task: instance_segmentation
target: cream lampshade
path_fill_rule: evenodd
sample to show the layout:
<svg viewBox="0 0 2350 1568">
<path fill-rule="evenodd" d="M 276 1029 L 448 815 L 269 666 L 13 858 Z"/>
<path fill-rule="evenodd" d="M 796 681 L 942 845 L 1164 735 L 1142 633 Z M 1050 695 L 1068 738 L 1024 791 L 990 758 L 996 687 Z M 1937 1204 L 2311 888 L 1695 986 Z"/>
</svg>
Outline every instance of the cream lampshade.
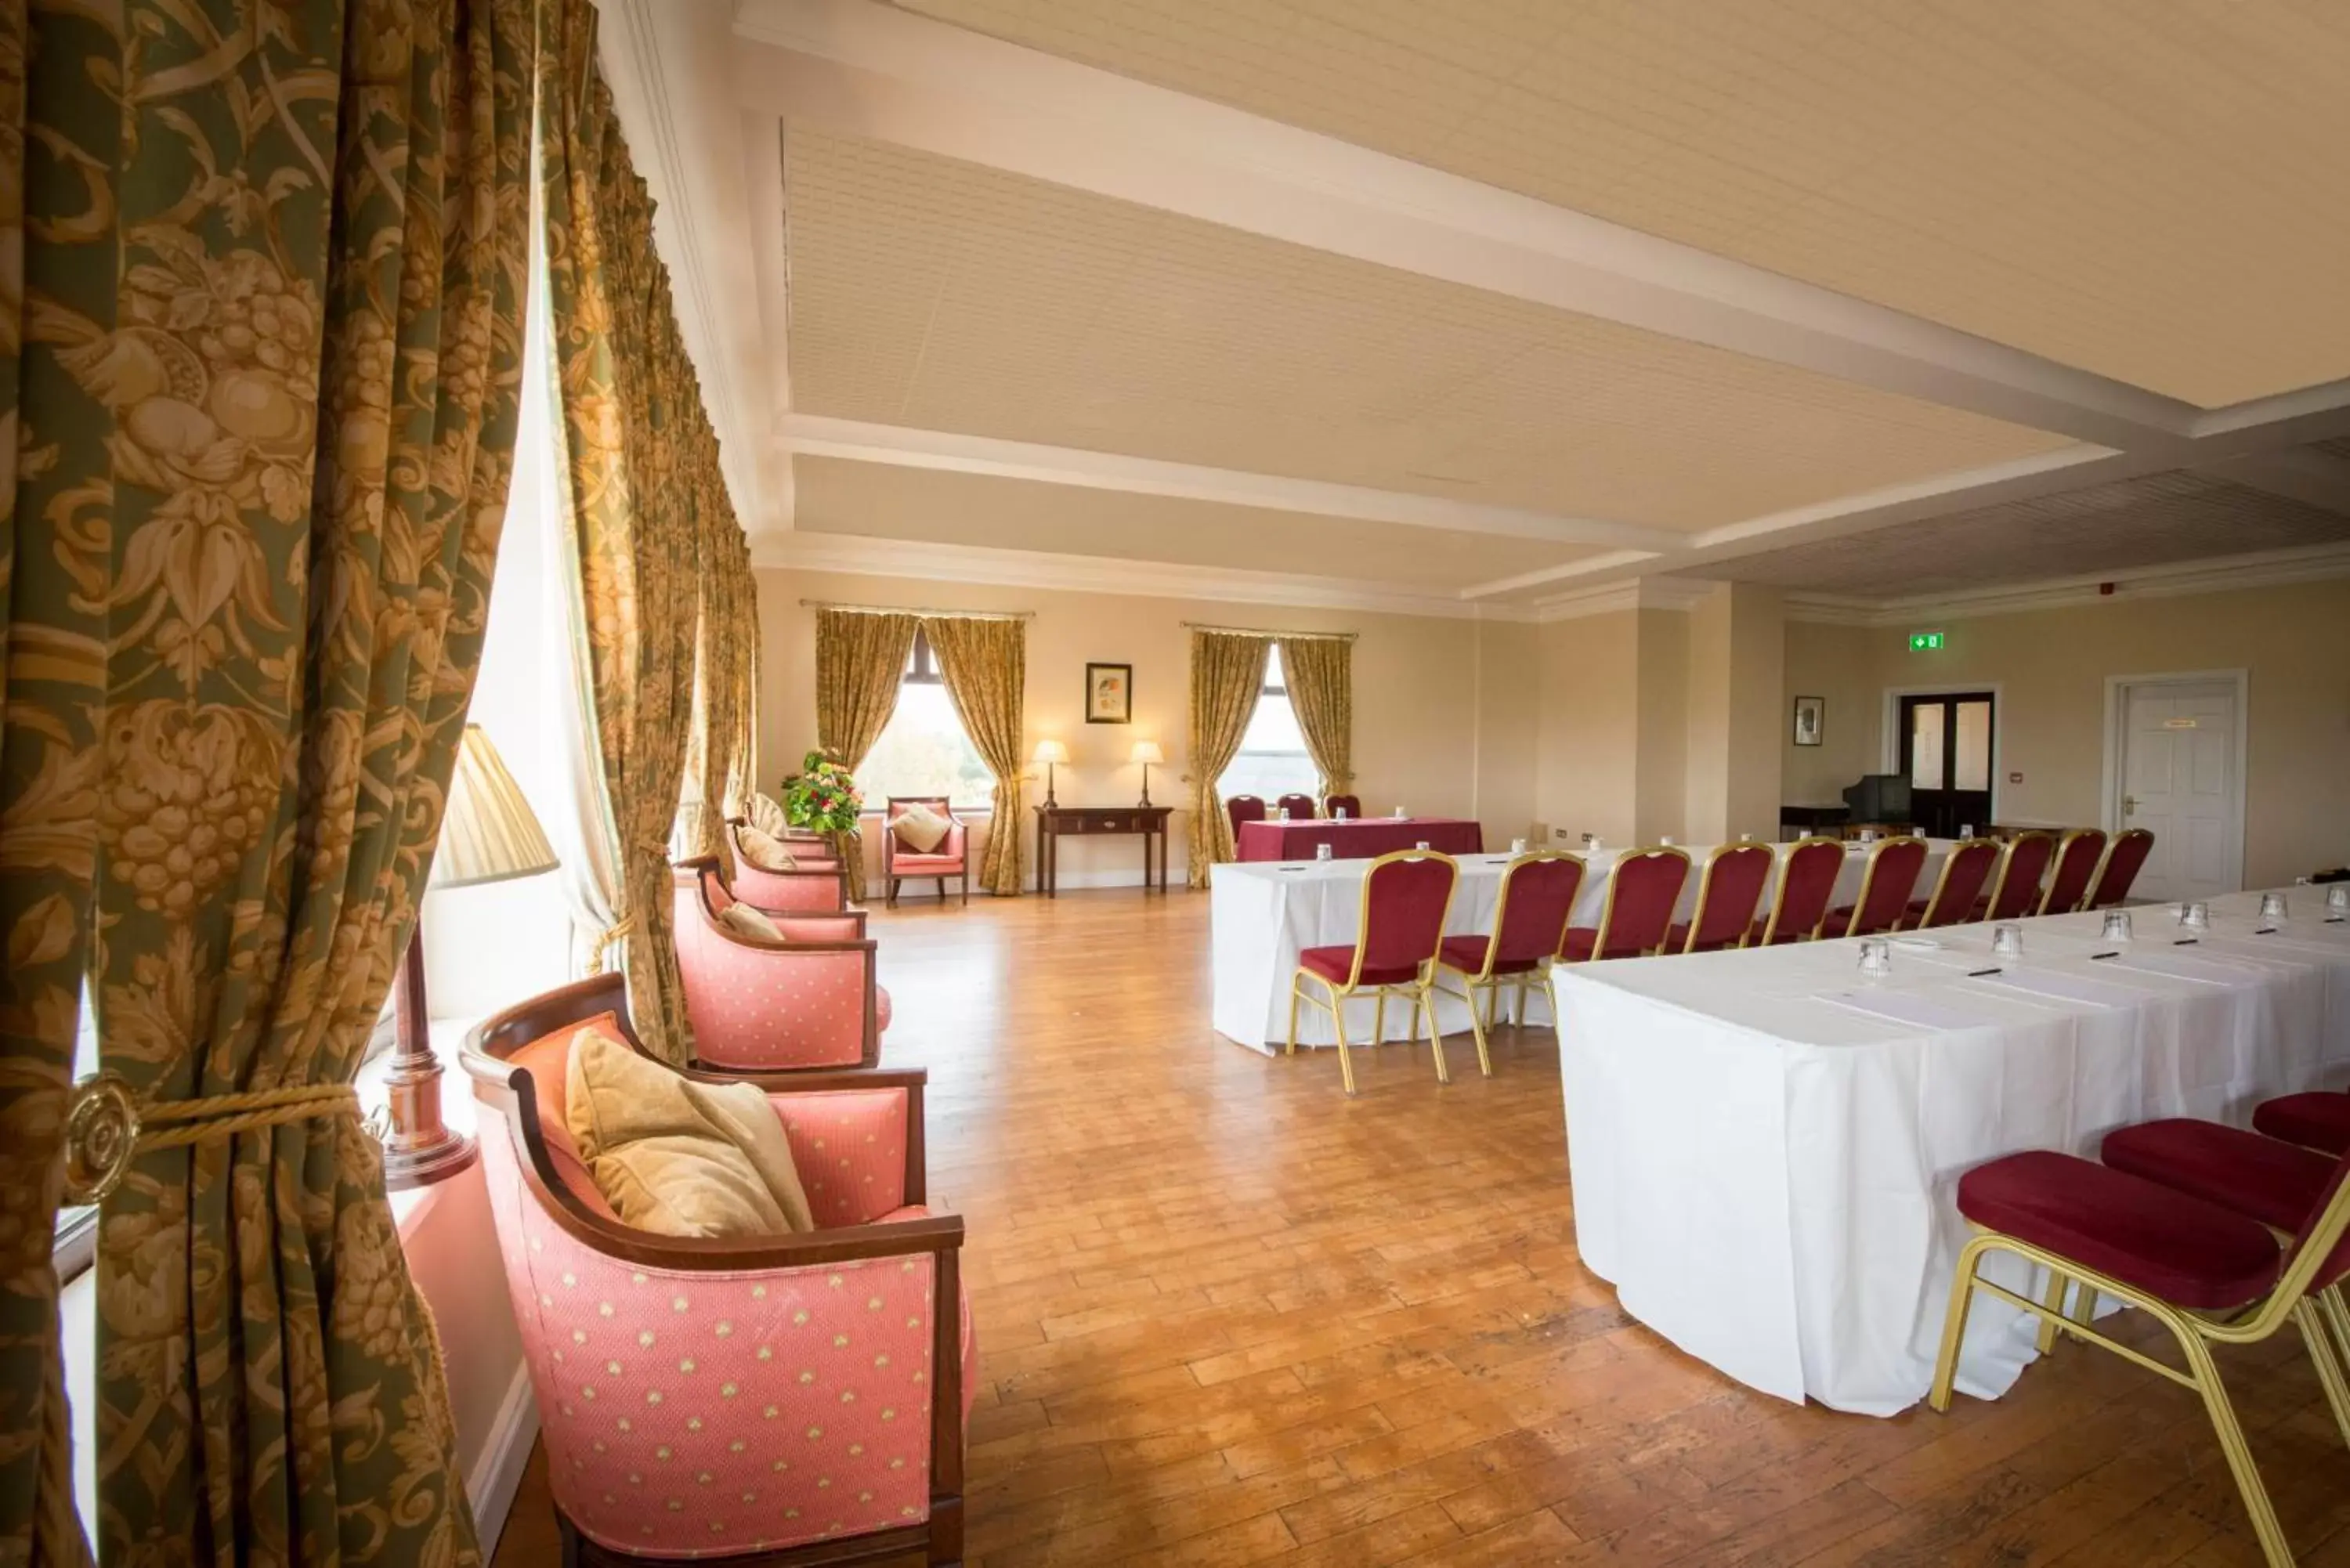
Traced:
<svg viewBox="0 0 2350 1568">
<path fill-rule="evenodd" d="M 1136 742 L 1129 755 L 1129 762 L 1141 764 L 1143 769 L 1141 805 L 1145 808 L 1152 805 L 1149 794 L 1149 774 L 1150 766 L 1163 763 L 1165 760 L 1161 748 L 1155 741 L 1144 740 Z"/>
<path fill-rule="evenodd" d="M 544 873 L 560 864 L 532 809 L 484 730 L 470 723 L 463 734 L 443 815 L 442 836 L 426 885 L 432 890 L 461 888 Z M 471 1140 L 449 1129 L 442 1118 L 440 1094 L 442 1069 L 432 1053 L 420 917 L 395 981 L 396 1051 L 386 1083 L 390 1092 L 384 1165 L 387 1189 L 395 1190 L 442 1180 L 473 1164 L 476 1152 Z"/>
<path fill-rule="evenodd" d="M 1055 739 L 1045 739 L 1038 742 L 1034 754 L 1034 762 L 1046 766 L 1048 782 L 1046 801 L 1043 804 L 1047 809 L 1055 807 L 1057 804 L 1055 795 L 1055 769 L 1057 764 L 1067 763 L 1070 759 L 1068 751 L 1063 742 Z"/>
</svg>

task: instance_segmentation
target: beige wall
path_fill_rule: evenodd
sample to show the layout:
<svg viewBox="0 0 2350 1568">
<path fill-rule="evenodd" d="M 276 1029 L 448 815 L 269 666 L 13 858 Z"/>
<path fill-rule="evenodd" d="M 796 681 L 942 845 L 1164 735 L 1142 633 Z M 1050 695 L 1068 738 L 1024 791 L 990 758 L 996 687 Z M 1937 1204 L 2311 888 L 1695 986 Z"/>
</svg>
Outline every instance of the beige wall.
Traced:
<svg viewBox="0 0 2350 1568">
<path fill-rule="evenodd" d="M 1685 611 L 1638 610 L 1638 723 L 1634 839 L 1650 845 L 1665 837 L 1688 838 L 1685 819 L 1689 792 L 1689 705 L 1690 666 L 1690 619 Z"/>
<path fill-rule="evenodd" d="M 1762 839 L 1775 836 L 1780 785 L 1778 722 L 1784 659 L 1783 613 L 1777 590 L 1752 585 L 1725 584 L 1702 598 L 1688 611 L 1686 797 L 1682 826 L 1690 843 L 1725 843 L 1745 833 Z"/>
<path fill-rule="evenodd" d="M 1027 643 L 1026 752 L 1045 736 L 1065 742 L 1073 762 L 1058 769 L 1056 798 L 1065 805 L 1127 805 L 1138 800 L 1141 770 L 1124 761 L 1137 739 L 1157 739 L 1170 762 L 1152 770 L 1153 802 L 1182 807 L 1187 799 L 1189 621 L 1308 630 L 1356 630 L 1354 764 L 1366 811 L 1477 816 L 1496 846 L 1525 832 L 1532 802 L 1530 729 L 1487 736 L 1487 720 L 1523 714 L 1532 684 L 1523 678 L 1535 628 L 1455 619 L 764 569 L 757 573 L 763 641 L 761 787 L 772 790 L 814 742 L 814 615 L 802 599 L 946 608 L 1034 610 Z M 1134 722 L 1128 725 L 1088 725 L 1082 717 L 1083 666 L 1090 659 L 1134 665 Z M 1065 844 L 1061 864 L 1064 885 L 1139 879 L 1140 848 L 1132 838 Z M 1180 882 L 1187 833 L 1179 815 L 1170 874 Z M 1041 770 L 1025 796 L 1032 806 L 1043 798 Z"/>
<path fill-rule="evenodd" d="M 1639 715 L 1639 612 L 1627 610 L 1545 624 L 1537 628 L 1540 651 L 1536 795 L 1538 819 L 1549 826 L 1552 843 L 1574 846 L 1586 832 L 1620 846 L 1633 841 L 1635 828 Z"/>
<path fill-rule="evenodd" d="M 1834 789 L 1881 763 L 1882 711 L 1887 690 L 1929 685 L 1999 687 L 1998 816 L 2006 822 L 2091 825 L 2102 820 L 2106 681 L 2109 677 L 2243 669 L 2247 673 L 2245 878 L 2248 886 L 2271 886 L 2350 857 L 2350 579 L 2210 595 L 2113 600 L 2041 611 L 1935 622 L 1946 634 L 1945 648 L 1931 654 L 1908 652 L 1906 628 L 1848 628 L 1794 624 L 1788 628 L 1787 691 L 1830 692 L 1827 746 L 1787 751 L 1788 798 L 1835 799 Z"/>
</svg>

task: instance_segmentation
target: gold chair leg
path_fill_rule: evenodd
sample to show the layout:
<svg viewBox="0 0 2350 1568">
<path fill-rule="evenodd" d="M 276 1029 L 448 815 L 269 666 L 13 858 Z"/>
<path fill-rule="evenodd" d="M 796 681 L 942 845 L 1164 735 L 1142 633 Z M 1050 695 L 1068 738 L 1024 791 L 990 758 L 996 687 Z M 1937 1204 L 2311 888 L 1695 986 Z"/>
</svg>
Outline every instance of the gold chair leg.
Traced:
<svg viewBox="0 0 2350 1568">
<path fill-rule="evenodd" d="M 1929 1403 L 1936 1412 L 1947 1413 L 1950 1408 L 1957 1363 L 1971 1306 L 1975 1273 L 1991 1239 L 1983 1235 L 1969 1242 L 1959 1257 Z"/>
<path fill-rule="evenodd" d="M 2076 1282 L 2068 1317 L 2071 1321 L 2085 1327 L 2094 1324 L 2100 1293 L 2086 1282 Z"/>
<path fill-rule="evenodd" d="M 1375 992 L 1375 1023 L 1373 1045 L 1379 1045 L 1385 1043 L 1384 1015 L 1387 1000 L 1387 992 L 1383 987 Z"/>
<path fill-rule="evenodd" d="M 1292 983 L 1287 1035 L 1284 1054 L 1294 1055 L 1296 1048 L 1298 1011 L 1301 999 L 1301 979 L 1294 974 Z"/>
<path fill-rule="evenodd" d="M 2271 1568 L 2293 1568 L 2294 1559 L 2267 1493 L 2207 1342 L 2191 1328 L 2174 1319 L 2169 1324 L 2181 1344 L 2195 1385 L 2201 1396 L 2260 1542 Z"/>
<path fill-rule="evenodd" d="M 1514 1008 L 1512 1021 L 1513 1027 L 1523 1029 L 1526 1023 L 1528 994 L 1528 981 L 1522 976 L 1516 982 L 1514 990 Z"/>
<path fill-rule="evenodd" d="M 1348 1053 L 1343 1014 L 1344 995 L 1334 991 L 1332 994 L 1331 1010 L 1337 1049 L 1341 1064 L 1342 1078 L 1345 1093 L 1351 1098 L 1357 1092 L 1354 1075 Z"/>
<path fill-rule="evenodd" d="M 1425 1008 L 1435 1068 L 1440 1084 L 1449 1085 L 1451 1081 L 1448 1064 L 1444 1054 L 1442 1038 L 1438 1029 L 1433 1004 L 1433 993 L 1430 985 L 1425 981 L 1418 988 L 1414 1001 L 1413 1035 L 1416 1042 L 1419 1012 Z"/>
<path fill-rule="evenodd" d="M 2294 1314 L 2328 1402 L 2346 1445 L 2350 1447 L 2350 1383 L 2346 1383 L 2341 1360 L 2333 1343 L 2324 1317 L 2314 1301 L 2306 1297 L 2295 1306 Z"/>
<path fill-rule="evenodd" d="M 1560 1023 L 1559 1005 L 1553 975 L 1545 971 L 1542 982 L 1552 1016 L 1552 1025 L 1555 1035 L 1563 1038 Z"/>
<path fill-rule="evenodd" d="M 2324 1318 L 2332 1328 L 2337 1357 L 2345 1367 L 2346 1376 L 2350 1376 L 2350 1303 L 2345 1303 L 2342 1283 L 2338 1282 L 2317 1293 L 2315 1298 Z"/>
<path fill-rule="evenodd" d="M 2052 1354 L 2057 1336 L 2056 1320 L 2064 1312 L 2068 1277 L 2051 1268 L 2048 1284 L 2043 1297 L 2044 1311 L 2038 1323 L 2037 1351 L 2042 1357 Z"/>
<path fill-rule="evenodd" d="M 1482 1075 L 1492 1077 L 1492 1070 L 1486 1028 L 1479 1012 L 1478 994 L 1481 989 L 1492 996 L 1494 989 L 1489 981 L 1482 986 L 1477 981 L 1469 981 L 1466 987 L 1472 1033 L 1475 1043 Z"/>
</svg>

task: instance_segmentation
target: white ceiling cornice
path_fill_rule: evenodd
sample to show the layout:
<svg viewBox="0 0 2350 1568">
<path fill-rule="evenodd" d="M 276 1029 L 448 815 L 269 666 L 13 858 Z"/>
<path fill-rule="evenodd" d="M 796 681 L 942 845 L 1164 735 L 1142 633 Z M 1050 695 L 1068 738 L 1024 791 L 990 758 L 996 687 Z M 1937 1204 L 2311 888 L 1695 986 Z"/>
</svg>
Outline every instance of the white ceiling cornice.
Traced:
<svg viewBox="0 0 2350 1568">
<path fill-rule="evenodd" d="M 1162 461 L 1120 454 L 804 414 L 787 414 L 775 422 L 775 441 L 784 452 L 1372 521 L 1435 529 L 1610 546 L 1645 558 L 1686 546 L 1687 536 L 1668 530 L 1455 500 L 1451 498 Z"/>
<path fill-rule="evenodd" d="M 2055 608 L 2123 599 L 2177 597 L 2270 587 L 2350 576 L 2350 545 L 2336 544 L 2257 553 L 2230 557 L 2065 577 L 1972 592 L 1884 599 L 1789 592 L 1783 597 L 1785 617 L 1790 620 L 1853 626 L 1888 627 Z"/>
<path fill-rule="evenodd" d="M 1538 618 L 1531 607 L 1471 603 L 1451 595 L 1418 593 L 1387 584 L 1327 576 L 1213 567 L 806 531 L 753 540 L 754 567 L 795 569 L 933 581 L 966 582 L 1098 594 L 1355 610 L 1441 618 L 1529 622 Z"/>
</svg>

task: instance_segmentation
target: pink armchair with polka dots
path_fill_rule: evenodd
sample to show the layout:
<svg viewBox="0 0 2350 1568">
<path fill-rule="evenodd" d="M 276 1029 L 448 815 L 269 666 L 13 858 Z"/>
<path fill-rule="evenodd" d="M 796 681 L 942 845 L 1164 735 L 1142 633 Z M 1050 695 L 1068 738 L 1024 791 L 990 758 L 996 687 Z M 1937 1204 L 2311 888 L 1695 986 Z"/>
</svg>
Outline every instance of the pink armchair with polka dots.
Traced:
<svg viewBox="0 0 2350 1568">
<path fill-rule="evenodd" d="M 890 1015 L 889 997 L 875 979 L 876 946 L 865 934 L 866 912 L 771 915 L 785 939 L 778 944 L 739 934 L 720 922 L 719 914 L 735 900 L 711 858 L 681 862 L 676 871 L 673 930 L 687 1012 L 693 1030 L 697 1064 L 728 1072 L 771 1072 L 876 1065 Z"/>
<path fill-rule="evenodd" d="M 845 865 L 822 838 L 795 836 L 786 841 L 797 863 L 791 870 L 775 870 L 755 866 L 743 854 L 738 835 L 747 823 L 741 817 L 728 819 L 726 841 L 732 862 L 731 883 L 734 896 L 769 914 L 837 913 L 849 909 Z"/>
<path fill-rule="evenodd" d="M 790 1142 L 819 1230 L 774 1238 L 687 1241 L 624 1226 L 597 1190 L 565 1128 L 566 1071 L 574 1034 L 590 1023 L 636 1046 L 619 976 L 597 976 L 493 1016 L 468 1037 L 463 1060 L 477 1096 L 484 1168 L 533 1384 L 567 1564 L 689 1559 L 741 1564 L 847 1563 L 920 1552 L 934 1565 L 962 1559 L 963 1452 L 976 1351 L 958 1272 L 962 1220 L 926 1206 L 920 1071 L 860 1071 L 761 1079 Z"/>
</svg>

